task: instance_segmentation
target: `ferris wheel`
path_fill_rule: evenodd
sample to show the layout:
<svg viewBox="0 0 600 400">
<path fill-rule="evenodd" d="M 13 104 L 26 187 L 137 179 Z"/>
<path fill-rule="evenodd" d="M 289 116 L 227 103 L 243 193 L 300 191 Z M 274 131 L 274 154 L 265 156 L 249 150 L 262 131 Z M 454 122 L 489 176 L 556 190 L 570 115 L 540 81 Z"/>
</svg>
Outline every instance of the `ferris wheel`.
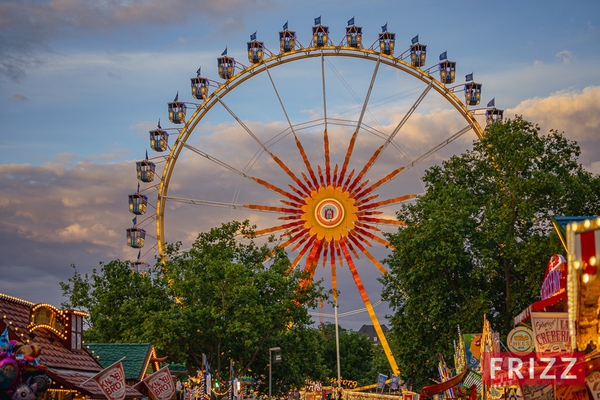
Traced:
<svg viewBox="0 0 600 400">
<path fill-rule="evenodd" d="M 363 29 L 351 19 L 339 44 L 333 43 L 328 27 L 316 18 L 308 46 L 304 47 L 286 22 L 279 34 L 278 51 L 274 53 L 252 33 L 245 49 L 249 65 L 244 65 L 229 54 L 227 47 L 217 59 L 218 81 L 204 76 L 200 67 L 190 81 L 193 101 L 179 100 L 179 92 L 168 105 L 169 120 L 179 128 L 158 127 L 150 132 L 150 147 L 160 155 L 136 162 L 137 178 L 145 186 L 129 196 L 129 209 L 134 214 L 133 227 L 127 230 L 127 244 L 138 250 L 137 261 L 131 266 L 137 270 L 145 265 L 144 258 L 153 253 L 165 257 L 166 243 L 192 243 L 199 232 L 232 220 L 248 220 L 257 227 L 256 237 L 275 235 L 281 240 L 279 245 L 289 251 L 292 268 L 304 268 L 314 277 L 325 269 L 335 294 L 338 290 L 338 274 L 345 270 L 352 278 L 394 373 L 399 372 L 364 283 L 364 277 L 388 273 L 380 261 L 391 246 L 385 235 L 403 226 L 394 213 L 402 202 L 411 201 L 424 190 L 419 172 L 470 146 L 483 132 L 477 116 L 484 115 L 487 124 L 502 120 L 503 111 L 495 108 L 494 99 L 484 108 L 472 108 L 479 105 L 482 85 L 473 81 L 473 73 L 465 77 L 466 83 L 455 84 L 456 62 L 448 60 L 446 50 L 432 67 L 425 67 L 427 47 L 414 36 L 404 52 L 396 56 L 396 37 L 384 25 L 372 44 L 363 45 Z M 175 143 L 169 145 L 169 132 L 178 134 Z M 151 238 L 154 242 L 142 256 L 142 248 Z M 157 164 L 164 164 L 161 175 L 157 171 Z M 155 227 L 156 237 L 151 236 L 149 227 Z M 149 207 L 155 207 L 155 213 L 146 213 Z M 463 91 L 463 101 L 455 96 Z M 156 203 L 148 202 L 149 196 L 156 199 Z"/>
</svg>

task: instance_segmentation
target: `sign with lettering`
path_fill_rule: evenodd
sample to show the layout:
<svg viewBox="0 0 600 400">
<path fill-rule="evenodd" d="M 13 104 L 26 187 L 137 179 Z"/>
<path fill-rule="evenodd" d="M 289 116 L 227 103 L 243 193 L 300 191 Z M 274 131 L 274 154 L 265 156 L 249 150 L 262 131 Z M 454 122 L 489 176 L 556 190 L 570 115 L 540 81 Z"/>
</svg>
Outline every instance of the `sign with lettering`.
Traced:
<svg viewBox="0 0 600 400">
<path fill-rule="evenodd" d="M 507 346 L 510 351 L 518 355 L 522 355 L 527 354 L 534 351 L 535 347 L 534 338 L 534 334 L 532 330 L 524 326 L 518 326 L 509 332 L 507 339 Z"/>
<path fill-rule="evenodd" d="M 536 352 L 545 355 L 556 354 L 562 352 L 568 352 L 572 351 L 570 337 L 568 318 L 568 313 L 542 312 L 531 312 L 531 319 L 534 336 Z"/>
<path fill-rule="evenodd" d="M 562 255 L 554 254 L 550 259 L 548 263 L 542 284 L 541 292 L 540 292 L 542 301 L 562 291 L 566 290 L 567 266 L 566 260 Z"/>
<path fill-rule="evenodd" d="M 102 371 L 93 378 L 101 388 L 108 400 L 124 400 L 126 393 L 126 387 L 123 368 L 121 362 L 118 362 Z"/>
<path fill-rule="evenodd" d="M 171 398 L 175 393 L 175 385 L 173 384 L 173 380 L 167 366 L 165 366 L 151 375 L 144 379 L 143 381 L 154 396 L 158 400 L 166 400 Z"/>
</svg>

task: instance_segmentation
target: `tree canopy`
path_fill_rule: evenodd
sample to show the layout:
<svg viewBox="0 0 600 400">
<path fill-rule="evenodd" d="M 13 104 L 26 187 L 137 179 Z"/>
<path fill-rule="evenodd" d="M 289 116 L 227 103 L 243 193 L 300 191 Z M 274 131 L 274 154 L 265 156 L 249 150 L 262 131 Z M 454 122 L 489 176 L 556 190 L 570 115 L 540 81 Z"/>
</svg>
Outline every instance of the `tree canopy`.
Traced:
<svg viewBox="0 0 600 400">
<path fill-rule="evenodd" d="M 407 224 L 388 238 L 395 249 L 386 260 L 390 274 L 381 278 L 384 288 L 383 297 L 389 301 L 394 313 L 392 317 L 394 353 L 404 379 L 410 378 L 418 386 L 431 384 L 431 379 L 438 379 L 436 368 L 439 352 L 448 360 L 452 359 L 454 342 L 458 337 L 458 326 L 465 333 L 481 333 L 484 313 L 491 322 L 494 330 L 505 336 L 511 330 L 513 317 L 538 298 L 545 267 L 552 254 L 565 252 L 552 227 L 551 216 L 597 215 L 600 210 L 600 178 L 584 170 L 578 162 L 580 148 L 555 130 L 541 136 L 537 126 L 518 116 L 487 127 L 484 138 L 474 143 L 473 150 L 456 156 L 426 172 L 423 179 L 427 190 L 414 204 L 405 205 L 398 213 L 398 218 Z"/>
<path fill-rule="evenodd" d="M 260 245 L 240 237 L 251 237 L 253 233 L 248 223 L 230 222 L 200 235 L 189 250 L 181 251 L 178 244 L 168 246 L 168 262 L 158 262 L 147 274 L 133 273 L 128 262 L 117 260 L 101 265 L 101 270 L 82 277 L 75 269 L 73 277 L 61 285 L 64 293 L 69 299 L 62 307 L 81 309 L 89 313 L 89 327 L 84 334 L 86 342 L 148 342 L 154 345 L 161 355 L 168 355 L 171 361 L 185 363 L 192 373 L 202 368 L 202 354 L 206 355 L 215 377 L 228 380 L 231 359 L 237 376 L 250 375 L 261 381 L 264 390 L 268 368 L 270 347 L 280 347 L 284 362 L 273 368 L 273 380 L 280 382 L 275 390 L 301 386 L 307 376 L 318 381 L 325 377 L 320 356 L 318 333 L 309 327 L 311 321 L 307 310 L 316 306 L 320 300 L 326 297 L 319 282 L 306 282 L 307 274 L 296 269 L 288 271 L 290 263 L 285 253 L 272 242 Z"/>
</svg>

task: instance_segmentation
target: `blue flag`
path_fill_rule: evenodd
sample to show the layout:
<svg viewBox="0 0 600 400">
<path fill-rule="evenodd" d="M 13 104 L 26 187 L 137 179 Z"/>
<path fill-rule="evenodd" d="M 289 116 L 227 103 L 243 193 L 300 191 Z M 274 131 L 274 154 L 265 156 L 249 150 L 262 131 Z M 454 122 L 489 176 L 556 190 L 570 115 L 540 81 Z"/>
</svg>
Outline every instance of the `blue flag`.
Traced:
<svg viewBox="0 0 600 400">
<path fill-rule="evenodd" d="M 314 25 L 321 25 L 321 16 L 320 16 L 316 18 L 314 20 Z"/>
<path fill-rule="evenodd" d="M 223 52 L 222 52 L 221 56 L 226 56 L 227 54 L 227 46 Z"/>
<path fill-rule="evenodd" d="M 382 32 L 387 32 L 387 24 L 388 26 L 387 21 L 385 25 L 380 28 L 382 28 Z"/>
<path fill-rule="evenodd" d="M 174 102 L 177 102 L 178 100 L 178 90 L 174 99 Z"/>
<path fill-rule="evenodd" d="M 286 21 L 286 22 L 283 26 L 283 30 L 288 30 L 288 21 Z"/>
<path fill-rule="evenodd" d="M 473 73 L 469 73 L 471 74 L 468 74 L 465 76 L 466 82 L 473 81 Z"/>
<path fill-rule="evenodd" d="M 250 40 L 252 40 L 252 41 L 256 40 L 257 34 L 256 30 L 254 33 L 250 35 Z"/>
<path fill-rule="evenodd" d="M 162 129 L 161 125 L 160 124 L 160 118 L 158 121 L 158 128 L 161 129 Z"/>
<path fill-rule="evenodd" d="M 141 254 L 141 249 L 138 253 L 137 257 L 137 261 L 139 261 Z"/>
<path fill-rule="evenodd" d="M 390 389 L 393 390 L 397 390 L 399 385 L 399 378 L 397 375 L 393 374 L 392 375 L 390 385 Z"/>
<path fill-rule="evenodd" d="M 348 21 L 348 26 L 351 26 L 355 24 L 355 19 L 354 17 Z"/>
<path fill-rule="evenodd" d="M 487 103 L 487 107 L 495 107 L 495 98 L 494 98 Z"/>
<path fill-rule="evenodd" d="M 419 37 L 418 35 L 414 37 L 413 37 L 411 41 L 412 44 L 415 44 L 419 42 Z"/>
<path fill-rule="evenodd" d="M 386 384 L 387 376 L 380 373 L 379 372 L 377 387 L 377 389 L 384 389 Z"/>
<path fill-rule="evenodd" d="M 137 226 L 137 216 L 133 218 L 132 221 L 134 228 L 136 224 Z"/>
<path fill-rule="evenodd" d="M 146 160 L 148 160 L 148 153 L 146 149 Z"/>
<path fill-rule="evenodd" d="M 198 77 L 200 77 L 201 73 L 201 68 L 200 66 L 196 72 Z"/>
<path fill-rule="evenodd" d="M 440 54 L 439 59 L 440 61 L 448 59 L 447 58 L 447 51 L 444 51 L 444 52 Z"/>
<path fill-rule="evenodd" d="M 138 180 L 137 193 L 139 193 L 140 188 L 140 184 Z"/>
</svg>

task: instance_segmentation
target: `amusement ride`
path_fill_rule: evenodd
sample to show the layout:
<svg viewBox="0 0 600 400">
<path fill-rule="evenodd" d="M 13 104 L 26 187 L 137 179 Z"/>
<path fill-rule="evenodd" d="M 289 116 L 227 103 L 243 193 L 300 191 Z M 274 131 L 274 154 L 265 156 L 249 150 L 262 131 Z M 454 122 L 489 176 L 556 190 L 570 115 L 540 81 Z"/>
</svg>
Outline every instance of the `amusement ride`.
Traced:
<svg viewBox="0 0 600 400">
<path fill-rule="evenodd" d="M 340 43 L 336 44 L 319 16 L 315 20 L 308 46 L 303 46 L 286 22 L 279 34 L 278 51 L 272 51 L 252 33 L 246 47 L 248 65 L 242 64 L 224 50 L 217 60 L 218 79 L 207 78 L 200 67 L 190 81 L 192 101 L 181 100 L 178 93 L 168 105 L 169 120 L 175 127 L 163 128 L 159 122 L 157 128 L 149 132 L 151 149 L 159 155 L 136 162 L 138 190 L 129 196 L 129 209 L 134 215 L 132 228 L 127 229 L 127 244 L 139 252 L 131 267 L 138 272 L 143 269 L 151 257 L 166 258 L 166 242 L 192 243 L 199 232 L 233 219 L 248 220 L 257 227 L 256 237 L 276 235 L 279 246 L 290 252 L 291 268 L 304 268 L 314 278 L 319 266 L 328 268 L 337 313 L 338 272 L 345 267 L 349 271 L 394 373 L 399 371 L 363 281 L 364 276 L 388 273 L 380 261 L 391 246 L 385 235 L 404 225 L 394 215 L 401 203 L 410 201 L 424 191 L 418 171 L 453 154 L 453 144 L 463 149 L 484 135 L 478 119 L 492 124 L 502 119 L 503 110 L 497 109 L 494 100 L 479 109 L 482 84 L 474 82 L 472 73 L 466 74 L 464 83 L 455 83 L 456 62 L 449 60 L 445 50 L 431 67 L 426 66 L 427 45 L 421 43 L 417 34 L 404 51 L 396 56 L 396 35 L 384 25 L 372 44 L 364 44 L 363 28 L 350 19 Z M 175 134 L 176 138 L 172 145 L 168 139 Z M 148 230 L 153 225 L 155 237 Z"/>
</svg>

